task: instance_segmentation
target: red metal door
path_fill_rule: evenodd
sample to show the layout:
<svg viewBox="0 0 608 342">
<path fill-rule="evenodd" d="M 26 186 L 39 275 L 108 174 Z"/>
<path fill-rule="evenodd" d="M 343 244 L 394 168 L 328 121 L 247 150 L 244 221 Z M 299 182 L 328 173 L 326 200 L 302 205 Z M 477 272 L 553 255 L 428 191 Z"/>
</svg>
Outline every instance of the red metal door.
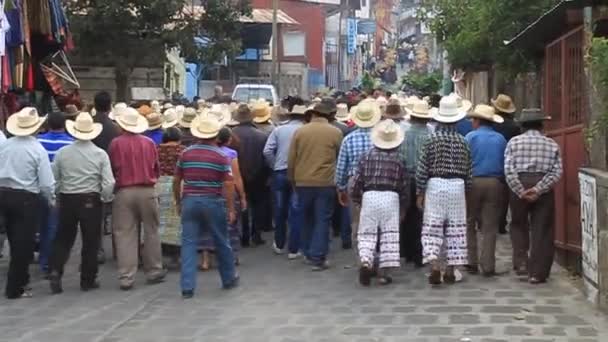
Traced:
<svg viewBox="0 0 608 342">
<path fill-rule="evenodd" d="M 581 248 L 580 197 L 578 183 L 578 170 L 585 161 L 585 154 L 583 134 L 583 119 L 587 110 L 585 99 L 584 56 L 583 45 L 584 38 L 582 26 L 571 31 L 548 45 L 545 51 L 545 63 L 544 67 L 545 77 L 543 106 L 545 111 L 554 118 L 547 125 L 548 136 L 552 137 L 560 145 L 563 161 L 564 173 L 560 182 L 556 188 L 556 244 L 559 248 L 580 253 Z"/>
</svg>

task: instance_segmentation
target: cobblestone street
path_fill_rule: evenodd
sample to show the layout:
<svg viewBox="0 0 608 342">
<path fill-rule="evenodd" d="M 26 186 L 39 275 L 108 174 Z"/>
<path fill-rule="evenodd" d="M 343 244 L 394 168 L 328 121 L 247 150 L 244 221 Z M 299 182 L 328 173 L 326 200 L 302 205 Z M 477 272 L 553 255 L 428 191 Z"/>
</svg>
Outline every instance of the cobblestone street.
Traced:
<svg viewBox="0 0 608 342">
<path fill-rule="evenodd" d="M 241 287 L 231 291 L 220 290 L 217 272 L 199 273 L 199 285 L 194 300 L 181 300 L 178 284 L 179 274 L 173 270 L 164 284 L 152 286 L 145 285 L 141 273 L 134 291 L 124 293 L 118 289 L 114 262 L 102 266 L 101 290 L 84 294 L 78 289 L 77 258 L 72 258 L 64 283 L 64 295 L 51 296 L 46 282 L 37 273 L 33 280 L 34 298 L 11 301 L 0 299 L 0 341 L 101 341 L 108 342 L 131 341 L 213 342 L 217 341 L 278 342 L 315 341 L 340 342 L 345 341 L 376 341 L 381 342 L 404 341 L 429 342 L 434 341 L 511 342 L 588 342 L 608 340 L 608 323 L 605 316 L 593 310 L 560 269 L 546 286 L 533 286 L 510 275 L 494 279 L 471 277 L 453 287 L 433 289 L 428 286 L 423 271 L 416 271 L 409 265 L 397 272 L 394 284 L 385 288 L 375 287 L 365 289 L 356 284 L 356 272 L 351 254 L 334 248 L 331 270 L 315 274 L 300 261 L 288 261 L 286 257 L 274 256 L 268 246 L 244 251 L 241 256 Z M 508 269 L 508 239 L 501 237 L 501 269 Z M 3 287 L 7 263 L 6 256 L 0 262 Z"/>
</svg>

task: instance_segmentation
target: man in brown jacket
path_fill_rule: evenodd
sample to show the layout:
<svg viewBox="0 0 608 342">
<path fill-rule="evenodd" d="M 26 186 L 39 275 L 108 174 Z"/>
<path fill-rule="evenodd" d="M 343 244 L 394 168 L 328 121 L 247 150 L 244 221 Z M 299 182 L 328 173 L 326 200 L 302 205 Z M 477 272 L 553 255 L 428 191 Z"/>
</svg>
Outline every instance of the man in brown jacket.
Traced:
<svg viewBox="0 0 608 342">
<path fill-rule="evenodd" d="M 320 271 L 327 269 L 328 265 L 326 258 L 329 247 L 329 230 L 335 203 L 336 190 L 334 180 L 337 156 L 339 152 L 343 134 L 329 123 L 328 118 L 336 112 L 336 102 L 331 98 L 325 98 L 318 104 L 308 111 L 306 115 L 312 115 L 311 123 L 305 125 L 296 131 L 290 149 L 288 160 L 288 178 L 295 187 L 303 221 L 303 236 L 301 250 L 306 258 L 313 266 L 313 270 Z"/>
</svg>

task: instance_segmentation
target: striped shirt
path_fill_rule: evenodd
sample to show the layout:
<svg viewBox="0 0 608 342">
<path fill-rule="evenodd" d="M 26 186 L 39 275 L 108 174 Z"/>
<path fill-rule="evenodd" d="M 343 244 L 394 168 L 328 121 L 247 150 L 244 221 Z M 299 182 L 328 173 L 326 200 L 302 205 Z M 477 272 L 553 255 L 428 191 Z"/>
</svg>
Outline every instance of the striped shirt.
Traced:
<svg viewBox="0 0 608 342">
<path fill-rule="evenodd" d="M 39 134 L 37 138 L 38 140 L 47 152 L 50 162 L 53 162 L 56 154 L 60 148 L 73 144 L 74 138 L 67 133 L 63 132 L 46 132 L 48 133 Z"/>
<path fill-rule="evenodd" d="M 186 149 L 182 154 L 177 163 L 175 174 L 183 179 L 183 196 L 192 195 L 222 195 L 223 184 L 230 176 L 231 164 L 227 156 L 223 153 L 221 149 L 215 146 L 202 144 L 196 144 Z"/>
</svg>

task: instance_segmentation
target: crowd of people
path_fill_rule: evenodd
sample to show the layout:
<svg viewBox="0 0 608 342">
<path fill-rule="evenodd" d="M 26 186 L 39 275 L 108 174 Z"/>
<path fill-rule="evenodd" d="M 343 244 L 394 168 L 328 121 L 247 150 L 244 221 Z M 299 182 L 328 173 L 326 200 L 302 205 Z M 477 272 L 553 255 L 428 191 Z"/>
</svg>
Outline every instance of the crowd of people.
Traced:
<svg viewBox="0 0 608 342">
<path fill-rule="evenodd" d="M 142 264 L 148 285 L 165 281 L 164 251 L 181 267 L 181 293 L 185 299 L 195 295 L 197 269 L 205 271 L 216 265 L 223 289 L 238 287 L 239 249 L 266 244 L 261 232 L 274 231 L 272 251 L 291 260 L 301 259 L 315 271 L 328 270 L 332 231 L 341 238 L 343 250 L 354 248 L 359 264 L 359 283 L 368 287 L 375 277 L 381 286 L 394 282 L 390 272 L 408 261 L 419 267 L 430 265 L 429 284 L 453 284 L 463 276 L 459 269 L 487 277 L 498 276 L 495 259 L 497 235 L 505 230 L 509 207 L 511 214 L 510 232 L 513 245 L 513 270 L 534 284 L 546 282 L 553 262 L 554 187 L 561 177 L 562 165 L 558 145 L 541 133 L 547 116 L 537 109 L 525 109 L 515 118 L 516 109 L 510 97 L 500 94 L 492 103 L 475 105 L 453 93 L 438 100 L 377 91 L 369 96 L 314 97 L 310 102 L 293 96 L 274 107 L 262 99 L 240 104 L 219 97 L 185 106 L 155 101 L 135 104 L 113 103 L 107 92 L 98 93 L 89 112 L 70 106 L 65 111 L 41 115 L 34 107 L 25 107 L 10 117 L 5 127 L 10 138 L 0 135 L 0 228 L 5 231 L 11 250 L 5 294 L 8 299 L 30 297 L 29 267 L 38 243 L 38 264 L 47 276 L 52 294 L 61 293 L 63 271 L 80 228 L 82 240 L 80 286 L 83 291 L 98 289 L 98 266 L 104 259 L 102 237 L 111 232 L 117 262 L 119 286 L 124 291 L 133 290 L 138 269 Z"/>
</svg>

